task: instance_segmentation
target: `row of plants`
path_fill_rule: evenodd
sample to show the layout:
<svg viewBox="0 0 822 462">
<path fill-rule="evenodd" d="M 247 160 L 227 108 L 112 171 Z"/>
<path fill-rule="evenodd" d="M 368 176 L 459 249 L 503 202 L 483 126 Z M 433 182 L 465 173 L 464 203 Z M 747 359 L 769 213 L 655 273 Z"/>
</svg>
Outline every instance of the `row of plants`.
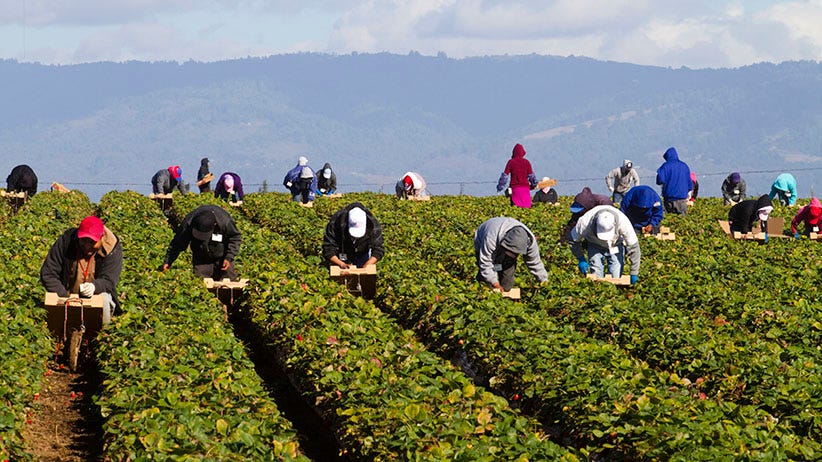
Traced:
<svg viewBox="0 0 822 462">
<path fill-rule="evenodd" d="M 24 437 L 25 428 L 37 417 L 36 398 L 42 390 L 48 363 L 55 351 L 55 341 L 46 328 L 46 312 L 43 308 L 44 290 L 39 280 L 40 267 L 50 246 L 67 227 L 74 226 L 93 209 L 85 194 L 77 192 L 66 194 L 44 192 L 33 197 L 15 214 L 7 213 L 0 228 L 0 326 L 0 417 L 0 460 L 31 460 Z"/>
<path fill-rule="evenodd" d="M 669 372 L 658 372 L 627 357 L 623 351 L 590 340 L 574 332 L 563 332 L 544 315 L 545 307 L 557 307 L 550 291 L 542 286 L 532 294 L 545 295 L 536 309 L 514 307 L 510 312 L 492 301 L 484 301 L 483 293 L 475 294 L 476 285 L 461 283 L 443 271 L 442 259 L 432 259 L 438 247 L 452 254 L 462 252 L 463 259 L 469 251 L 454 250 L 465 247 L 453 238 L 465 240 L 465 217 L 457 204 L 450 203 L 441 208 L 429 204 L 399 203 L 383 197 L 367 201 L 383 223 L 392 254 L 381 266 L 382 282 L 387 288 L 383 293 L 384 306 L 397 316 L 415 325 L 420 335 L 427 335 L 430 344 L 447 350 L 462 341 L 474 357 L 494 373 L 492 380 L 511 397 L 526 382 L 525 397 L 535 396 L 541 414 L 549 416 L 564 416 L 564 427 L 581 439 L 592 438 L 587 447 L 595 451 L 604 448 L 633 452 L 652 458 L 674 453 L 694 455 L 690 452 L 711 441 L 713 448 L 702 456 L 709 460 L 717 455 L 734 453 L 744 448 L 753 454 L 812 455 L 815 446 L 806 428 L 776 423 L 777 419 L 767 410 L 731 403 L 698 399 L 706 395 L 690 380 Z M 632 371 L 643 378 L 642 385 L 655 391 L 640 413 L 631 410 L 631 397 L 640 401 L 648 396 L 647 391 L 625 386 L 630 380 L 602 382 L 593 387 L 591 377 L 611 378 L 620 370 L 629 378 Z M 581 364 L 589 377 L 578 383 L 579 377 L 558 375 L 553 372 L 570 361 L 577 367 Z M 727 419 L 727 406 L 733 407 L 735 427 L 750 429 L 753 435 L 729 431 L 716 423 Z M 323 221 L 331 211 L 331 203 L 318 201 L 315 209 Z M 574 279 L 571 272 L 561 270 L 552 272 L 552 281 Z M 299 230 L 302 226 L 293 222 L 277 224 L 281 229 Z M 677 428 L 688 428 L 681 439 L 669 437 Z M 317 253 L 318 243 L 314 242 L 303 249 L 309 255 Z M 546 350 L 555 348 L 557 343 L 562 345 L 552 357 L 544 358 Z M 813 424 L 814 414 L 805 410 L 804 422 Z M 474 227 L 482 221 L 472 217 Z M 539 235 L 545 228 L 533 227 Z M 532 344 L 523 345 L 524 339 L 531 339 Z M 592 286 L 586 281 L 581 281 L 580 286 Z M 425 289 L 436 287 L 434 295 Z M 616 291 L 602 291 L 613 297 Z M 654 422 L 659 415 L 666 417 L 659 422 Z M 642 418 L 643 411 L 653 418 Z M 575 388 L 577 401 L 571 399 Z M 600 405 L 599 413 L 591 411 Z M 542 339 L 551 344 L 542 346 Z"/>
<path fill-rule="evenodd" d="M 99 337 L 98 361 L 104 378 L 99 395 L 94 398 L 105 420 L 103 427 L 105 456 L 117 460 L 304 460 L 290 424 L 279 412 L 265 390 L 243 348 L 225 321 L 222 306 L 182 260 L 165 274 L 156 270 L 173 235 L 164 215 L 152 200 L 132 192 L 108 192 L 100 202 L 101 217 L 122 242 L 125 262 L 119 286 L 120 300 L 123 311 Z"/>
<path fill-rule="evenodd" d="M 408 331 L 401 328 L 371 303 L 351 296 L 340 285 L 330 281 L 318 258 L 305 259 L 291 246 L 298 240 L 284 239 L 275 224 L 280 222 L 279 214 L 302 213 L 308 216 L 312 213 L 293 204 L 278 210 L 263 206 L 272 196 L 247 195 L 243 209 L 254 223 L 232 211 L 243 234 L 243 246 L 239 258 L 243 272 L 253 275 L 249 301 L 254 321 L 276 350 L 300 390 L 329 422 L 348 456 L 357 459 L 382 460 L 408 459 L 419 460 L 575 460 L 576 456 L 546 439 L 536 421 L 521 416 L 503 399 L 475 385 L 459 370 L 430 352 Z M 208 199 L 189 197 L 175 202 L 175 211 L 180 217 Z"/>
</svg>

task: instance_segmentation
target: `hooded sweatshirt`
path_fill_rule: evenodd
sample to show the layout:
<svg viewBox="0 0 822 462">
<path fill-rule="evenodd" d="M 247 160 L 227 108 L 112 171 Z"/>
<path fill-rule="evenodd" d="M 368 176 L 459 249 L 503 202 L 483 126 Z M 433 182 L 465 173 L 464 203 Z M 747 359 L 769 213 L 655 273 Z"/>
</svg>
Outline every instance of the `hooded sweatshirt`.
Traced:
<svg viewBox="0 0 822 462">
<path fill-rule="evenodd" d="M 641 228 L 648 225 L 655 227 L 659 226 L 664 216 L 664 210 L 661 199 L 654 189 L 646 185 L 642 185 L 631 188 L 625 195 L 620 207 L 623 213 L 628 217 L 635 228 Z"/>
<path fill-rule="evenodd" d="M 728 220 L 730 224 L 730 228 L 732 232 L 737 231 L 743 234 L 749 233 L 752 229 L 755 222 L 759 220 L 758 210 L 764 207 L 772 206 L 772 202 L 768 195 L 763 195 L 756 199 L 745 200 L 731 207 L 728 216 Z M 767 232 L 766 221 L 762 228 L 763 232 Z"/>
<path fill-rule="evenodd" d="M 688 193 L 693 187 L 692 181 L 690 177 L 690 167 L 679 159 L 676 149 L 672 147 L 667 150 L 663 156 L 665 162 L 658 168 L 657 173 L 656 184 L 662 185 L 662 197 L 667 201 L 674 201 L 688 198 Z"/>
<path fill-rule="evenodd" d="M 526 152 L 521 144 L 516 144 L 513 149 L 511 159 L 507 162 L 504 170 L 499 180 L 497 187 L 498 192 L 503 190 L 510 174 L 510 180 L 509 187 L 526 187 L 530 189 L 536 186 L 538 182 L 533 170 L 530 162 L 525 158 Z"/>
<path fill-rule="evenodd" d="M 746 181 L 740 177 L 737 183 L 733 183 L 733 172 L 723 181 L 721 188 L 723 197 L 726 203 L 730 201 L 739 202 L 745 199 L 746 193 Z"/>
<path fill-rule="evenodd" d="M 530 238 L 522 258 L 532 275 L 540 282 L 547 280 L 547 272 L 541 260 L 537 242 L 532 232 L 522 223 L 515 219 L 506 217 L 494 217 L 481 224 L 475 232 L 474 237 L 474 244 L 475 256 L 481 280 L 489 284 L 499 281 L 497 272 L 493 265 L 499 261 L 504 250 L 501 244 L 509 230 L 516 227 L 522 227 Z"/>
<path fill-rule="evenodd" d="M 336 175 L 331 167 L 330 163 L 325 163 L 322 169 L 317 172 L 317 185 L 318 189 L 332 190 L 336 190 L 337 186 L 337 180 Z M 330 178 L 324 178 L 324 170 L 328 169 L 331 171 Z"/>
<path fill-rule="evenodd" d="M 790 173 L 783 173 L 777 177 L 772 186 L 769 196 L 772 201 L 778 194 L 780 201 L 787 202 L 787 205 L 795 205 L 797 199 L 796 184 L 795 178 Z M 789 196 L 785 193 L 790 193 L 790 196 Z"/>
<path fill-rule="evenodd" d="M 24 164 L 14 167 L 7 178 L 7 192 L 26 192 L 28 196 L 32 196 L 36 193 L 38 185 L 38 179 L 34 171 L 30 166 Z"/>
<path fill-rule="evenodd" d="M 344 260 L 354 261 L 370 251 L 370 256 L 380 260 L 384 257 L 385 251 L 383 234 L 381 225 L 371 212 L 361 202 L 353 202 L 331 216 L 325 229 L 322 247 L 322 256 L 327 262 L 334 256 L 345 254 L 347 258 L 340 258 Z M 348 212 L 354 208 L 361 208 L 366 214 L 366 232 L 361 238 L 353 238 L 349 232 Z"/>
<path fill-rule="evenodd" d="M 173 177 L 168 169 L 162 169 L 155 173 L 151 180 L 152 184 L 152 189 L 154 194 L 170 194 L 175 188 L 182 193 L 185 193 L 182 182 L 177 180 Z"/>
<path fill-rule="evenodd" d="M 224 200 L 228 200 L 232 198 L 236 201 L 242 201 L 244 196 L 243 188 L 241 178 L 236 173 L 230 172 L 225 172 L 220 177 L 215 188 L 214 194 L 215 196 Z M 230 197 L 231 195 L 226 186 L 226 181 L 227 177 L 231 177 L 233 181 L 233 187 L 234 197 Z"/>
<path fill-rule="evenodd" d="M 812 198 L 810 204 L 801 208 L 791 221 L 791 232 L 795 234 L 797 231 L 797 227 L 800 223 L 804 223 L 805 231 L 806 233 L 810 233 L 814 227 L 818 229 L 815 232 L 819 233 L 822 228 L 822 203 L 816 198 Z"/>
</svg>

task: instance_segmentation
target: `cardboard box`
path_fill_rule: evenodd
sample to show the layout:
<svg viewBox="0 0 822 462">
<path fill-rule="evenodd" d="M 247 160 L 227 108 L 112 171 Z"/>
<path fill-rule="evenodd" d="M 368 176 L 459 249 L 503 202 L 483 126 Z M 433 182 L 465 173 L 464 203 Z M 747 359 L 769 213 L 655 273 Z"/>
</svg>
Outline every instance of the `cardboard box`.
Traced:
<svg viewBox="0 0 822 462">
<path fill-rule="evenodd" d="M 351 266 L 347 269 L 343 269 L 335 265 L 330 265 L 329 270 L 331 279 L 336 281 L 346 286 L 347 290 L 354 295 L 359 295 L 366 299 L 372 299 L 376 293 L 376 288 L 377 270 L 376 265 L 370 265 L 363 268 L 358 268 Z"/>
<path fill-rule="evenodd" d="M 96 294 L 89 298 L 81 298 L 76 294 L 72 294 L 68 297 L 62 298 L 53 292 L 47 292 L 44 300 L 44 304 L 47 311 L 47 325 L 53 336 L 59 339 L 64 339 L 70 334 L 72 329 L 84 325 L 88 336 L 94 336 L 101 330 L 103 317 L 102 313 L 104 302 L 102 294 Z"/>
<path fill-rule="evenodd" d="M 599 277 L 594 274 L 590 273 L 586 277 L 591 280 L 598 281 L 607 282 L 616 285 L 621 286 L 625 286 L 630 285 L 630 275 L 623 275 L 619 278 L 614 278 L 610 276 Z"/>
</svg>

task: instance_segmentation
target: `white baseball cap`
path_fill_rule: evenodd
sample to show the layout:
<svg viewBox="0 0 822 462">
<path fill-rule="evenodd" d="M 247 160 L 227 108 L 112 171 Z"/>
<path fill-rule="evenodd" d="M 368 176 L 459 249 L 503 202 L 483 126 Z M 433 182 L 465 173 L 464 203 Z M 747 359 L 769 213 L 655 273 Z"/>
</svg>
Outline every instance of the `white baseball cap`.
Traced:
<svg viewBox="0 0 822 462">
<path fill-rule="evenodd" d="M 355 238 L 361 238 L 366 232 L 366 227 L 367 223 L 366 214 L 364 210 L 358 207 L 353 207 L 348 213 L 348 230 L 350 235 Z"/>
<path fill-rule="evenodd" d="M 613 214 L 606 212 L 598 214 L 596 219 L 597 225 L 597 229 L 596 233 L 598 238 L 604 241 L 609 241 L 615 236 L 615 218 Z"/>
</svg>

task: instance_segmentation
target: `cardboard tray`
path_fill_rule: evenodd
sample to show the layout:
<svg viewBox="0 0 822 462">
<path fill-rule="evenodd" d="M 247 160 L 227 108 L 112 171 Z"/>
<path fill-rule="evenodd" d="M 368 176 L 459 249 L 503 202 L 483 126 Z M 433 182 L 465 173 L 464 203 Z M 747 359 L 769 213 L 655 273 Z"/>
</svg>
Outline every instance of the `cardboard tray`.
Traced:
<svg viewBox="0 0 822 462">
<path fill-rule="evenodd" d="M 610 276 L 606 276 L 601 278 L 592 273 L 588 273 L 586 277 L 591 280 L 595 281 L 599 281 L 606 282 L 619 286 L 630 286 L 630 275 L 624 275 L 619 278 L 614 278 Z"/>
<path fill-rule="evenodd" d="M 46 292 L 44 303 L 47 313 L 47 326 L 54 337 L 62 339 L 69 335 L 72 327 L 77 327 L 84 323 L 87 335 L 94 336 L 102 329 L 104 299 L 102 294 L 96 294 L 89 298 L 81 298 L 72 293 L 68 298 L 62 298 L 53 292 Z M 71 300 L 67 312 L 65 306 L 66 300 Z M 81 319 L 81 303 L 82 305 L 82 322 Z M 67 331 L 64 333 L 64 325 Z"/>
<path fill-rule="evenodd" d="M 492 289 L 496 292 L 501 293 L 502 296 L 514 300 L 521 300 L 521 292 L 520 288 L 515 287 L 507 291 L 502 291 L 498 289 Z"/>
<path fill-rule="evenodd" d="M 376 265 L 370 265 L 363 268 L 357 268 L 352 266 L 347 269 L 343 269 L 335 265 L 329 266 L 329 274 L 332 280 L 334 280 L 345 285 L 348 291 L 356 295 L 360 295 L 366 299 L 372 299 L 376 294 L 376 288 L 377 270 Z"/>
<path fill-rule="evenodd" d="M 654 235 L 643 231 L 643 236 L 651 236 L 659 240 L 672 240 L 670 241 L 676 240 L 676 235 L 671 231 L 669 227 L 660 226 L 660 233 Z"/>
</svg>

